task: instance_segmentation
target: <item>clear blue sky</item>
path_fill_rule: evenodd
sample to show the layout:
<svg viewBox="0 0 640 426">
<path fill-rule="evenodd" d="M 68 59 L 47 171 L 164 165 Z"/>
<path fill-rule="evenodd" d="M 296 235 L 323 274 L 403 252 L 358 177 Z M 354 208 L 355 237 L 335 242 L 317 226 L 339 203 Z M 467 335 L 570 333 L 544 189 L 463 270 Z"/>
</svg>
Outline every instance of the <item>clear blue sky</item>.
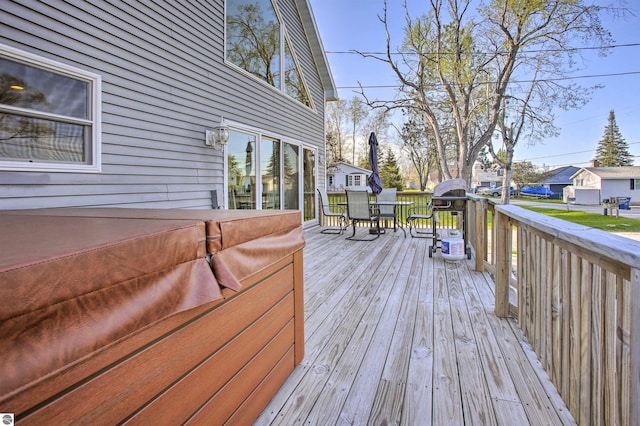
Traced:
<svg viewBox="0 0 640 426">
<path fill-rule="evenodd" d="M 575 80 L 584 86 L 603 85 L 602 89 L 597 90 L 588 104 L 580 109 L 566 112 L 558 109 L 556 124 L 560 129 L 560 136 L 529 147 L 522 140 L 514 153 L 517 160 L 529 160 L 538 165 L 557 166 L 567 165 L 588 166 L 606 126 L 610 109 L 614 109 L 617 124 L 635 159 L 635 165 L 640 165 L 640 45 L 614 48 L 607 57 L 600 57 L 595 53 L 587 53 L 588 62 L 584 70 L 577 72 L 575 76 L 599 76 Z M 394 86 L 397 80 L 387 64 L 355 54 L 332 53 L 356 50 L 382 52 L 385 48 L 385 30 L 376 15 L 382 14 L 383 0 L 310 0 L 313 12 L 340 97 L 347 100 L 356 95 L 355 90 L 348 87 L 357 86 L 359 81 L 363 86 Z M 633 13 L 624 19 L 604 18 L 604 25 L 612 34 L 615 45 L 640 43 L 640 8 L 635 1 L 629 1 L 628 6 Z M 404 26 L 404 11 L 400 0 L 388 0 L 388 11 L 392 27 L 391 42 L 394 47 L 401 43 L 401 31 Z M 390 99 L 394 93 L 393 89 L 371 88 L 364 91 L 371 98 Z M 425 10 L 427 0 L 408 0 L 410 13 L 414 18 Z M 629 75 L 604 76 L 625 73 Z"/>
</svg>

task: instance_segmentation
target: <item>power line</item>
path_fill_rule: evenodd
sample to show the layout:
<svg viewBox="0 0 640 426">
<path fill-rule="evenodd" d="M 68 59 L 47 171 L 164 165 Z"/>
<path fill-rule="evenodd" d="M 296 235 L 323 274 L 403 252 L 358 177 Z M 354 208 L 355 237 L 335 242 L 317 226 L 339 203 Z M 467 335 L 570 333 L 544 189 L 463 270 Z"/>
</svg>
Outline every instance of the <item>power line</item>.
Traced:
<svg viewBox="0 0 640 426">
<path fill-rule="evenodd" d="M 636 47 L 640 46 L 640 43 L 630 43 L 628 44 L 623 44 L 603 46 L 591 47 L 560 48 L 554 49 L 545 49 L 522 51 L 520 52 L 524 54 L 530 53 L 561 52 L 567 52 L 587 50 L 599 50 L 623 47 Z M 326 54 L 344 54 L 367 55 L 387 55 L 387 52 L 362 52 L 355 50 L 350 50 L 348 51 L 325 51 Z M 414 52 L 390 52 L 391 55 L 435 55 L 439 52 L 426 52 L 422 53 Z M 505 51 L 503 52 L 473 52 L 477 55 L 484 55 L 500 53 L 504 54 L 508 53 Z M 440 54 L 453 54 L 456 52 L 440 52 Z"/>
<path fill-rule="evenodd" d="M 556 154 L 548 156 L 537 157 L 524 159 L 517 161 L 528 161 L 559 157 L 564 156 L 569 156 L 578 154 L 591 153 L 597 151 L 597 148 L 593 149 L 587 150 L 567 153 L 561 154 Z M 628 145 L 635 145 L 640 144 L 640 142 L 633 142 L 631 143 L 626 144 Z M 633 155 L 630 157 L 636 158 L 640 158 L 640 155 Z M 586 162 L 579 163 L 577 164 L 588 163 L 588 161 L 587 160 Z"/>
<path fill-rule="evenodd" d="M 535 80 L 541 82 L 546 82 L 570 80 L 578 79 L 595 78 L 618 77 L 618 76 L 635 75 L 640 74 L 640 71 L 630 71 L 627 72 L 599 74 L 585 75 L 551 78 Z M 337 86 L 336 89 L 367 89 L 400 88 L 400 85 L 364 85 L 360 86 Z M 513 83 L 529 83 L 533 80 L 514 80 Z M 492 84 L 492 82 L 478 82 L 478 84 Z"/>
</svg>

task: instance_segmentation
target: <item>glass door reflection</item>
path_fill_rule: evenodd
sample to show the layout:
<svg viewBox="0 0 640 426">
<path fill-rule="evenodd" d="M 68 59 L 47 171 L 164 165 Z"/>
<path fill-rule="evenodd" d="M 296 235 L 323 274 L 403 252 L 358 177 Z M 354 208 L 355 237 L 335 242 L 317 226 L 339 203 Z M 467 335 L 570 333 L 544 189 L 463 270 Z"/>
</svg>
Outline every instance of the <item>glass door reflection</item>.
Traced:
<svg viewBox="0 0 640 426">
<path fill-rule="evenodd" d="M 256 209 L 256 160 L 255 156 L 256 136 L 254 135 L 234 130 L 230 130 L 230 135 L 227 147 L 228 175 L 228 191 L 229 209 Z"/>
<path fill-rule="evenodd" d="M 261 162 L 262 206 L 262 209 L 280 209 L 280 141 L 268 138 L 263 138 L 261 142 L 261 150 L 260 154 Z"/>
</svg>

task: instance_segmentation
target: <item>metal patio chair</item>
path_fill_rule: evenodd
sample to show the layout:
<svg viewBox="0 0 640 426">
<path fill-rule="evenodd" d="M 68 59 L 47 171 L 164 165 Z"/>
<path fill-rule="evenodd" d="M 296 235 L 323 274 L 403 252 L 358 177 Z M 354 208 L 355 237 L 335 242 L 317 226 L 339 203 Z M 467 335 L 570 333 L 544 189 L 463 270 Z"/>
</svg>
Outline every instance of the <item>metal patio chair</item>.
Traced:
<svg viewBox="0 0 640 426">
<path fill-rule="evenodd" d="M 337 218 L 338 222 L 339 228 L 328 227 L 322 230 L 321 233 L 330 234 L 342 234 L 346 230 L 348 221 L 344 206 L 330 204 L 325 190 L 318 188 L 317 191 L 320 198 L 320 204 L 324 218 Z"/>
<path fill-rule="evenodd" d="M 393 220 L 393 225 L 394 233 L 397 229 L 397 205 L 389 205 L 379 204 L 378 207 L 381 219 L 389 220 Z M 396 202 L 397 194 L 397 188 L 384 188 L 376 197 L 378 202 Z"/>
<path fill-rule="evenodd" d="M 380 227 L 380 214 L 378 209 L 370 204 L 369 195 L 367 191 L 346 190 L 347 208 L 347 215 L 353 227 L 353 234 L 346 239 L 358 241 L 370 241 L 378 238 L 381 232 L 383 232 Z M 362 238 L 360 239 L 354 238 L 356 233 L 356 225 L 360 222 L 368 222 L 373 225 L 375 223 L 375 230 L 370 228 L 371 234 L 376 235 L 372 238 Z"/>
<path fill-rule="evenodd" d="M 433 238 L 436 226 L 433 226 L 433 222 L 437 222 L 437 215 L 434 215 L 432 203 L 430 200 L 427 205 L 411 207 L 408 211 L 406 221 L 409 228 L 410 235 L 415 238 Z M 427 225 L 427 231 L 421 231 L 417 224 L 420 221 L 425 222 L 433 221 Z"/>
</svg>

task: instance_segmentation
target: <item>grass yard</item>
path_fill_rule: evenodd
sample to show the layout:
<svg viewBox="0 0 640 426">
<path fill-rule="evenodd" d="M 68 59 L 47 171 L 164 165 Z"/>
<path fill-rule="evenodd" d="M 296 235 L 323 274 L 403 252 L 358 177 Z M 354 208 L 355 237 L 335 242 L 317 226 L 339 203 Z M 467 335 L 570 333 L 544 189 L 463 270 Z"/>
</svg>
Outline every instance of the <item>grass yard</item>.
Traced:
<svg viewBox="0 0 640 426">
<path fill-rule="evenodd" d="M 628 218 L 611 216 L 604 216 L 600 214 L 577 211 L 571 211 L 542 207 L 529 206 L 521 205 L 520 207 L 546 215 L 554 217 L 575 223 L 610 232 L 640 232 L 640 220 Z"/>
</svg>

